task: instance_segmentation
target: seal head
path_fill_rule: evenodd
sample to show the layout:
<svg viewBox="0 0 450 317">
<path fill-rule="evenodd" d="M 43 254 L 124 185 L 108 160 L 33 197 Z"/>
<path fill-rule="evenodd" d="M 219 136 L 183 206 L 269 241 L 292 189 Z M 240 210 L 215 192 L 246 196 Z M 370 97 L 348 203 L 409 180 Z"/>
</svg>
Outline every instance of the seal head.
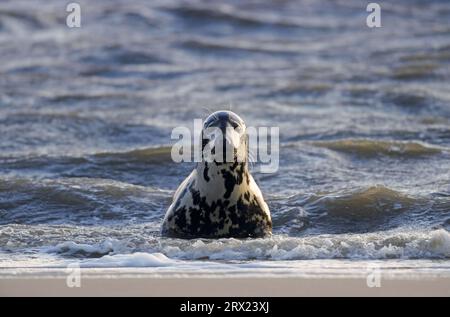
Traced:
<svg viewBox="0 0 450 317">
<path fill-rule="evenodd" d="M 175 193 L 173 201 L 166 213 L 162 226 L 162 236 L 182 238 L 223 238 L 232 237 L 236 238 L 257 237 L 263 237 L 271 234 L 272 224 L 269 209 L 263 198 L 262 193 L 248 170 L 248 138 L 244 121 L 237 115 L 230 111 L 219 111 L 210 115 L 204 122 L 202 132 L 202 160 L 192 172 L 181 184 Z"/>
</svg>

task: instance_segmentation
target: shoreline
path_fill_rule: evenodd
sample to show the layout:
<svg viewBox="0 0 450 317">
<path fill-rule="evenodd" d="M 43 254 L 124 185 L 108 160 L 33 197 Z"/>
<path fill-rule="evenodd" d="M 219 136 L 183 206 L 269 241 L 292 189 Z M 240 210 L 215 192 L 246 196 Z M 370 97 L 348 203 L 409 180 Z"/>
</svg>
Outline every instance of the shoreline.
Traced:
<svg viewBox="0 0 450 317">
<path fill-rule="evenodd" d="M 307 276 L 296 275 L 274 274 L 270 276 L 261 276 L 257 274 L 240 275 L 236 274 L 199 274 L 147 273 L 143 270 L 132 270 L 122 271 L 115 269 L 97 269 L 81 268 L 80 287 L 67 287 L 67 270 L 62 268 L 44 271 L 40 269 L 35 269 L 25 274 L 16 272 L 8 273 L 3 272 L 0 276 L 0 296 L 36 296 L 40 297 L 51 296 L 137 296 L 164 297 L 168 296 L 181 297 L 263 297 L 330 296 L 450 296 L 450 276 L 446 274 L 442 276 L 421 273 L 417 275 L 392 275 L 382 276 L 379 282 L 380 287 L 369 287 L 366 276 L 327 275 Z"/>
</svg>

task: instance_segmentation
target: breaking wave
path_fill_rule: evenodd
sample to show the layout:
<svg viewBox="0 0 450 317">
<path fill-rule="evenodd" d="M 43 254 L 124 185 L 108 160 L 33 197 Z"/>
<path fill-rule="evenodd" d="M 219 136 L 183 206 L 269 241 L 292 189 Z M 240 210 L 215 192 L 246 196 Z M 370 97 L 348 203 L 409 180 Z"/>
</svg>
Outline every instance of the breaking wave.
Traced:
<svg viewBox="0 0 450 317">
<path fill-rule="evenodd" d="M 150 248 L 137 250 L 127 247 L 123 241 L 109 239 L 101 243 L 92 245 L 69 242 L 62 243 L 48 250 L 48 252 L 69 255 L 82 254 L 87 257 L 96 257 L 107 260 L 107 264 L 114 264 L 111 260 L 115 258 L 128 266 L 141 266 L 123 259 L 133 260 L 133 253 L 140 252 L 152 254 L 159 253 L 170 259 L 183 260 L 222 260 L 226 261 L 247 260 L 301 260 L 324 259 L 364 259 L 368 260 L 383 259 L 445 259 L 450 258 L 450 233 L 443 229 L 426 232 L 377 232 L 360 235 L 347 234 L 337 235 L 325 235 L 297 238 L 276 235 L 268 239 L 250 239 L 188 240 L 162 239 L 159 244 Z"/>
<path fill-rule="evenodd" d="M 344 153 L 365 157 L 374 157 L 382 155 L 385 156 L 394 157 L 413 158 L 438 154 L 443 152 L 441 148 L 417 142 L 388 141 L 363 139 L 359 140 L 353 139 L 348 140 L 324 141 L 317 142 L 313 142 L 313 145 Z"/>
</svg>

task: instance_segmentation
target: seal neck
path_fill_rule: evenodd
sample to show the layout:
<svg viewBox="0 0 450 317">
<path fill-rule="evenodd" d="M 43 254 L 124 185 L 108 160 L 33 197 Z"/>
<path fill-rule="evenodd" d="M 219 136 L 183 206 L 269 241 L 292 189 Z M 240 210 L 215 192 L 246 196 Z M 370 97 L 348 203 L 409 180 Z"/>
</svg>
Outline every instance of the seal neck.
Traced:
<svg viewBox="0 0 450 317">
<path fill-rule="evenodd" d="M 198 163 L 196 168 L 199 180 L 206 185 L 211 185 L 217 182 L 223 185 L 224 177 L 229 178 L 229 182 L 233 181 L 237 185 L 241 184 L 244 177 L 248 172 L 248 161 L 241 162 L 225 163 L 209 162 L 203 161 Z"/>
</svg>

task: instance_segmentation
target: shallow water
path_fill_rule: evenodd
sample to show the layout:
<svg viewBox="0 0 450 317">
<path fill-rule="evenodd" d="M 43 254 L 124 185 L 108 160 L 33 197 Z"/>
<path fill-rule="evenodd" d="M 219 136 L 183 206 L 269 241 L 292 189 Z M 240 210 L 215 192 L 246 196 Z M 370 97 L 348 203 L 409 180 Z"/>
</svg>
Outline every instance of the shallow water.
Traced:
<svg viewBox="0 0 450 317">
<path fill-rule="evenodd" d="M 364 265 L 381 260 L 416 261 L 413 267 L 427 267 L 432 260 L 447 269 L 450 252 L 450 6 L 447 1 L 382 1 L 382 29 L 366 28 L 365 1 L 230 1 L 220 5 L 205 1 L 78 1 L 82 8 L 82 28 L 70 29 L 65 26 L 65 3 L 60 1 L 1 1 L 0 5 L 0 267 L 64 265 L 79 260 L 86 266 L 185 266 L 189 263 L 228 263 L 230 268 L 257 263 L 275 269 L 310 260 L 332 261 L 363 261 Z M 164 239 L 159 236 L 160 223 L 177 185 L 187 176 L 194 164 L 175 164 L 170 160 L 171 130 L 177 126 L 190 126 L 194 118 L 202 118 L 217 109 L 229 108 L 242 116 L 250 126 L 280 126 L 280 169 L 274 174 L 253 173 L 271 209 L 274 226 L 273 238 L 250 240 L 222 239 L 217 241 Z"/>
</svg>

